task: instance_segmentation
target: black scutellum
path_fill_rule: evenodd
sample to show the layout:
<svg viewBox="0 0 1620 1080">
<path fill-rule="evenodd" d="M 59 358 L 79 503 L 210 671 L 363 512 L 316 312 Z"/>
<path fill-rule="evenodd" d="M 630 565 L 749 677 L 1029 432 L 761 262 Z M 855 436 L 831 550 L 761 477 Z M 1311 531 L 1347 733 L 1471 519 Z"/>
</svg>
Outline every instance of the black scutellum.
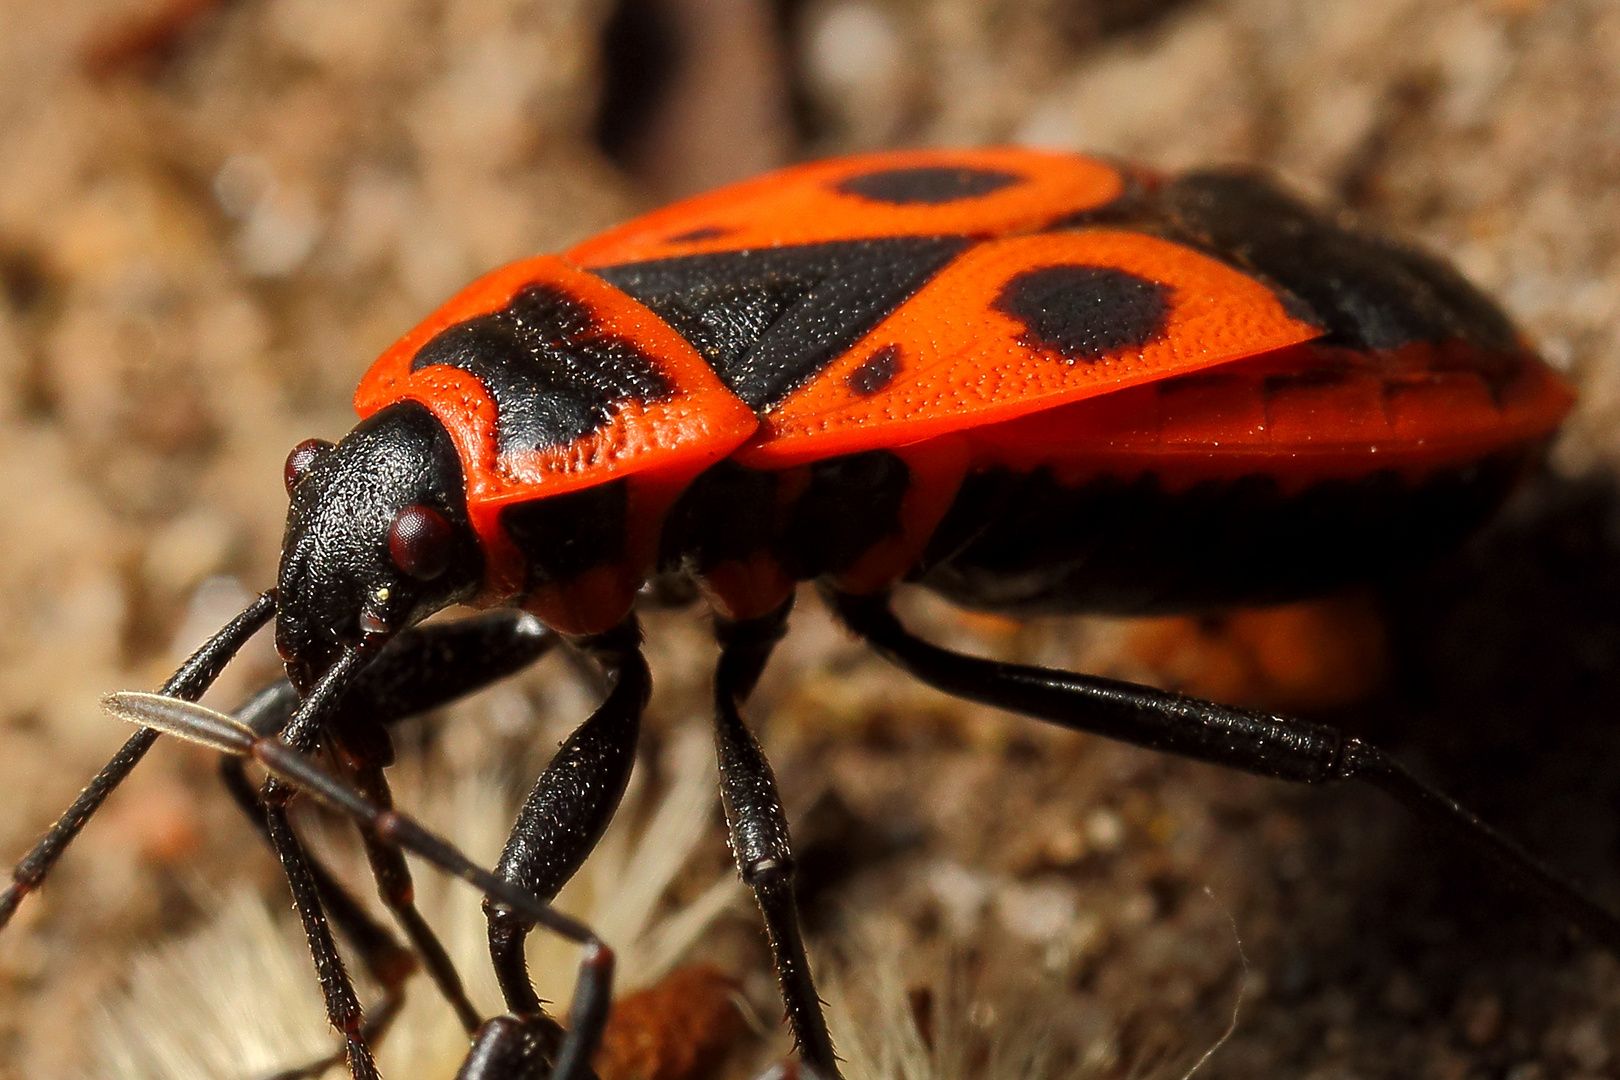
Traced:
<svg viewBox="0 0 1620 1080">
<path fill-rule="evenodd" d="M 758 413 L 768 409 L 823 370 L 972 242 L 968 238 L 920 236 L 843 241 L 689 256 L 599 268 L 594 272 L 654 310 L 694 346 L 728 387 Z"/>
</svg>

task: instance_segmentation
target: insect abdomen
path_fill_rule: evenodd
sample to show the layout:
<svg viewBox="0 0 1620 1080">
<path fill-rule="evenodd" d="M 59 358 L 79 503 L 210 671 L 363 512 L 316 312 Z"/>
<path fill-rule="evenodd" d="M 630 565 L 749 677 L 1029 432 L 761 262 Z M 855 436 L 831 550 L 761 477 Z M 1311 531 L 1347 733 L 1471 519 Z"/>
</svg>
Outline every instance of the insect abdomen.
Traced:
<svg viewBox="0 0 1620 1080">
<path fill-rule="evenodd" d="M 998 469 L 968 478 L 924 559 L 918 581 L 961 605 L 1019 614 L 1146 614 L 1195 611 L 1232 605 L 1281 602 L 1362 580 L 1391 576 L 1452 546 L 1493 511 L 1522 471 L 1525 454 L 1509 452 L 1411 481 L 1391 470 L 1352 479 L 1328 479 L 1291 493 L 1265 473 L 1205 481 L 1177 490 L 1166 488 L 1152 472 L 1130 479 L 1105 475 L 1077 487 L 1064 486 L 1045 468 L 1021 475 Z"/>
</svg>

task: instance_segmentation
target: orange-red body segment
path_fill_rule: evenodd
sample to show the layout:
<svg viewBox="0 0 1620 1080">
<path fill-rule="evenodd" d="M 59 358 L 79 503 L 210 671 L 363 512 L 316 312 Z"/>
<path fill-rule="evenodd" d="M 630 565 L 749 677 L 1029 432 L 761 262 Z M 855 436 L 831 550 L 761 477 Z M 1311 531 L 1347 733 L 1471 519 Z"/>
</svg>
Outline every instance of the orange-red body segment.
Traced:
<svg viewBox="0 0 1620 1080">
<path fill-rule="evenodd" d="M 622 477 L 640 476 L 644 518 L 656 521 L 683 485 L 743 442 L 758 425 L 752 412 L 727 391 L 689 344 L 656 316 L 628 296 L 555 256 L 544 256 L 505 266 L 473 282 L 387 351 L 372 365 L 356 391 L 355 406 L 362 418 L 395 401 L 412 400 L 426 406 L 445 425 L 462 458 L 469 516 L 488 553 L 486 596 L 511 596 L 522 576 L 522 561 L 497 521 L 501 508 L 537 497 L 563 494 Z M 590 308 L 601 332 L 632 342 L 657 361 L 659 371 L 673 390 L 663 401 L 625 403 L 597 431 L 564 447 L 502 452 L 497 450 L 497 409 L 485 384 L 454 366 L 434 365 L 412 371 L 412 362 L 424 344 L 448 327 L 504 308 L 519 290 L 538 283 L 556 286 Z M 643 559 L 650 558 L 655 535 L 639 543 Z"/>
<path fill-rule="evenodd" d="M 975 428 L 1275 350 L 1320 336 L 1322 328 L 1289 315 L 1270 288 L 1186 247 L 1136 233 L 1101 231 L 1041 234 L 985 243 L 965 253 L 815 380 L 776 407 L 736 458 L 751 467 L 768 468 L 919 441 L 953 431 Z M 1010 280 L 1031 268 L 1056 266 L 1109 267 L 1166 287 L 1169 307 L 1150 339 L 1072 361 L 1041 343 L 1030 341 L 1028 327 L 996 306 Z M 882 388 L 866 394 L 852 384 L 858 371 L 881 351 L 892 357 L 893 374 Z"/>
<path fill-rule="evenodd" d="M 1534 444 L 1556 429 L 1575 401 L 1567 382 L 1541 363 L 1527 363 L 1516 369 L 1511 380 L 1495 390 L 1479 373 L 1445 365 L 1444 350 L 1423 343 L 1382 355 L 1304 343 L 1190 376 L 1155 382 L 969 431 L 978 459 L 1022 470 L 1047 467 L 1072 484 L 1102 475 L 1133 476 L 1151 471 L 1173 488 L 1239 475 L 1266 474 L 1293 491 L 1320 481 L 1353 479 L 1386 469 L 1415 481 L 1437 469 L 1462 465 L 1502 449 Z"/>
<path fill-rule="evenodd" d="M 1124 193 L 1128 178 L 1114 165 L 1073 155 L 1012 148 L 892 151 L 829 160 L 793 167 L 694 197 L 643 216 L 573 247 L 565 256 L 577 265 L 589 267 L 724 251 L 896 236 L 996 236 L 1038 230 L 1059 219 L 1103 207 Z M 838 189 L 840 183 L 856 177 L 921 168 L 968 170 L 1017 176 L 1022 182 L 993 190 L 977 198 L 942 202 L 919 201 L 897 204 Z"/>
<path fill-rule="evenodd" d="M 799 166 L 655 211 L 555 256 L 526 260 L 480 278 L 381 356 L 355 395 L 362 416 L 404 399 L 424 404 L 447 428 L 462 459 L 469 512 L 487 556 L 485 602 L 520 599 L 554 625 L 579 633 L 608 628 L 627 610 L 636 588 L 659 568 L 686 567 L 723 611 L 744 617 L 771 610 L 806 576 L 825 576 L 847 592 L 873 592 L 920 571 L 939 529 L 959 526 L 968 487 L 991 475 L 1030 478 L 1078 492 L 1102 479 L 1129 485 L 1148 477 L 1155 500 L 1206 485 L 1262 478 L 1283 502 L 1320 484 L 1389 474 L 1414 491 L 1437 475 L 1535 446 L 1557 427 L 1573 401 L 1567 386 L 1515 337 L 1501 314 L 1437 262 L 1316 217 L 1262 182 L 1218 174 L 1168 181 L 1079 156 L 993 148 L 889 152 Z M 506 510 L 618 484 L 623 540 L 593 568 L 536 584 L 535 553 L 511 535 Z M 815 539 L 823 522 L 802 517 L 842 483 L 851 496 L 815 512 L 875 521 L 855 539 Z M 428 348 L 457 333 L 522 347 L 503 360 Z M 529 386 L 562 386 L 556 417 L 523 418 Z M 860 480 L 845 464 L 876 453 L 890 464 Z M 863 504 L 862 485 L 884 484 L 882 501 Z M 723 461 L 732 479 L 703 480 Z"/>
</svg>

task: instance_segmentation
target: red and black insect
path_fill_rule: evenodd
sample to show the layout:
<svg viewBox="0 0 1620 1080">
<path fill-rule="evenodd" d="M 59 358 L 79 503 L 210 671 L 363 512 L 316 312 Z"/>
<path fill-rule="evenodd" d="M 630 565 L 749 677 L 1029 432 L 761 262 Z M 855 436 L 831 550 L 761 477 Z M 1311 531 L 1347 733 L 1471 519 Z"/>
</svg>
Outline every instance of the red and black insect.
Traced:
<svg viewBox="0 0 1620 1080">
<path fill-rule="evenodd" d="M 638 596 L 677 596 L 659 583 L 694 583 L 715 611 L 717 740 L 727 816 L 741 872 L 759 899 L 803 1062 L 829 1078 L 838 1070 L 804 954 L 792 893 L 793 857 L 771 770 L 738 713 L 783 631 L 797 583 L 814 580 L 841 621 L 892 661 L 947 693 L 1179 755 L 1299 782 L 1362 778 L 1487 855 L 1617 952 L 1620 924 L 1518 847 L 1374 748 L 1329 728 L 1098 678 L 958 656 L 909 635 L 889 610 L 889 590 L 910 581 L 968 606 L 1006 612 L 1155 612 L 1281 600 L 1406 566 L 1457 540 L 1492 511 L 1568 412 L 1572 395 L 1494 305 L 1438 260 L 1320 215 L 1252 172 L 1204 172 L 1166 178 L 1084 157 L 1011 149 L 887 153 L 797 167 L 651 213 L 568 251 L 503 267 L 468 287 L 378 359 L 356 393 L 362 423 L 338 444 L 301 443 L 286 462 L 291 507 L 277 586 L 206 645 L 163 690 L 193 701 L 243 640 L 272 616 L 288 676 L 238 713 L 251 734 L 151 703 L 134 714 L 260 759 L 364 819 L 378 884 L 420 959 L 476 1037 L 465 1077 L 581 1076 L 604 1019 L 612 961 L 588 931 L 544 907 L 594 846 L 624 790 L 650 681 L 633 609 Z M 561 635 L 599 661 L 613 689 L 538 780 L 492 879 L 388 810 L 389 723 L 524 666 Z M 293 788 L 277 778 L 255 792 L 233 758 L 226 779 L 282 857 L 355 1077 L 373 1075 L 358 1008 L 323 912 L 395 994 L 412 957 L 305 854 L 283 810 Z M 431 931 L 414 911 L 402 845 L 486 886 L 492 956 L 510 1014 L 482 1026 Z M 568 1030 L 546 1017 L 524 971 L 522 940 L 537 920 L 590 944 Z M 17 871 L 0 907 L 3 921 L 156 735 L 141 731 Z M 418 620 L 455 602 L 522 611 L 412 630 Z M 333 748 L 343 776 L 312 773 L 298 754 Z"/>
</svg>

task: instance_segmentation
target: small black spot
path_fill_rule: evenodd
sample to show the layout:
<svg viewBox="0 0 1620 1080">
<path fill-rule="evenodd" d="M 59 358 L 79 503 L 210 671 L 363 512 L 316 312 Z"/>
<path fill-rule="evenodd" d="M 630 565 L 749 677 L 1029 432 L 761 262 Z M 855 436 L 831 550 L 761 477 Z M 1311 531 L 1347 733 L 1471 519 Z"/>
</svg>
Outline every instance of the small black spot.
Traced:
<svg viewBox="0 0 1620 1080">
<path fill-rule="evenodd" d="M 665 243 L 677 243 L 696 242 L 720 238 L 734 231 L 733 229 L 711 226 L 695 229 L 668 237 Z"/>
<path fill-rule="evenodd" d="M 1019 174 L 997 170 L 930 166 L 887 170 L 848 177 L 836 184 L 834 189 L 844 194 L 896 205 L 917 204 L 942 204 L 964 199 L 981 197 L 1024 180 Z"/>
<path fill-rule="evenodd" d="M 1026 326 L 1020 342 L 1033 349 L 1052 349 L 1069 361 L 1093 361 L 1123 348 L 1140 348 L 1160 336 L 1171 305 L 1170 288 L 1115 268 L 1069 264 L 1043 267 L 1018 274 L 1004 285 L 993 306 Z"/>
<path fill-rule="evenodd" d="M 899 345 L 889 344 L 878 350 L 866 360 L 848 377 L 847 384 L 854 393 L 862 397 L 870 396 L 885 388 L 901 370 L 901 351 Z"/>
</svg>

